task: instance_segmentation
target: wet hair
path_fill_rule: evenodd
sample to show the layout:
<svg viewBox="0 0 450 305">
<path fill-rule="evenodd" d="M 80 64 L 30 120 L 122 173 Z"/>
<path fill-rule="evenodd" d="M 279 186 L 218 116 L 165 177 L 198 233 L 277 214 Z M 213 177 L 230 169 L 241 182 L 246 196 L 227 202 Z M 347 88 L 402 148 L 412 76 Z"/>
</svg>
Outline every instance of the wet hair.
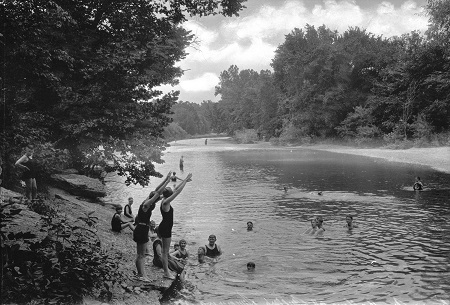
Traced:
<svg viewBox="0 0 450 305">
<path fill-rule="evenodd" d="M 168 187 L 169 188 L 165 188 L 162 194 L 164 194 L 162 195 L 166 198 L 170 197 L 173 193 L 172 189 Z"/>
<path fill-rule="evenodd" d="M 214 234 L 210 234 L 212 235 L 209 235 L 208 239 L 211 238 L 213 238 L 217 240 L 217 238 Z"/>
<path fill-rule="evenodd" d="M 253 222 L 252 221 L 248 221 L 247 224 L 247 225 L 252 224 L 253 226 Z"/>
<path fill-rule="evenodd" d="M 248 262 L 247 264 L 247 268 L 251 268 L 254 269 L 255 267 L 255 263 L 253 262 Z"/>
<path fill-rule="evenodd" d="M 349 215 L 345 216 L 353 220 L 353 216 L 351 215 Z"/>
<path fill-rule="evenodd" d="M 178 244 L 181 245 L 182 242 L 186 243 L 186 240 L 182 239 L 181 239 Z"/>
<path fill-rule="evenodd" d="M 174 177 L 176 174 L 176 172 L 173 172 Z"/>
<path fill-rule="evenodd" d="M 122 209 L 122 206 L 116 206 L 115 209 L 117 211 L 122 211 L 123 207 Z"/>
</svg>

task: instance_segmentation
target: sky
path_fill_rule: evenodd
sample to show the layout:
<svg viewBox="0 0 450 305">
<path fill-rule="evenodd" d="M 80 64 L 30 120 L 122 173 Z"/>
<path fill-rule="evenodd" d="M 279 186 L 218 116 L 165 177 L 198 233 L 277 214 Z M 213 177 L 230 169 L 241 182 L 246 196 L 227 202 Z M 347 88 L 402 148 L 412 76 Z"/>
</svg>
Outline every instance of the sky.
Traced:
<svg viewBox="0 0 450 305">
<path fill-rule="evenodd" d="M 173 87 L 164 85 L 159 88 L 164 92 L 175 90 L 180 90 L 179 100 L 197 103 L 208 100 L 216 102 L 220 100 L 220 95 L 215 96 L 215 86 L 219 84 L 219 77 L 221 72 L 228 69 L 231 65 L 235 65 L 241 70 L 252 69 L 258 72 L 268 69 L 273 71 L 270 65 L 278 46 L 284 42 L 285 35 L 291 33 L 294 28 L 304 28 L 307 23 L 316 27 L 323 25 L 342 34 L 350 27 L 360 27 L 371 33 L 385 37 L 397 36 L 416 30 L 423 32 L 427 29 L 428 21 L 423 9 L 426 4 L 427 0 L 391 0 L 385 1 L 373 0 L 249 0 L 244 4 L 247 8 L 240 12 L 238 17 L 211 16 L 190 18 L 183 26 L 196 36 L 195 43 L 186 50 L 188 54 L 185 59 L 176 64 L 186 72 L 179 80 L 179 85 Z"/>
</svg>

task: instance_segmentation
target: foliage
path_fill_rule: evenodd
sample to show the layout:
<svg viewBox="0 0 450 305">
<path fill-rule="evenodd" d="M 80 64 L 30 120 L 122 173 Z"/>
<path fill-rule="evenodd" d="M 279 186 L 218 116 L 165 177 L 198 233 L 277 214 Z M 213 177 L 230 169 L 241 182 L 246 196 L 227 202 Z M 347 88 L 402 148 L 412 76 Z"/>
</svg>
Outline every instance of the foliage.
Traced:
<svg viewBox="0 0 450 305">
<path fill-rule="evenodd" d="M 68 304 L 79 303 L 84 295 L 93 294 L 98 298 L 109 301 L 112 295 L 111 289 L 116 282 L 121 280 L 122 276 L 118 271 L 117 258 L 109 256 L 101 249 L 95 228 L 98 218 L 89 213 L 78 218 L 75 223 L 71 223 L 65 218 L 54 215 L 47 217 L 48 235 L 42 243 L 30 243 L 29 238 L 33 235 L 28 232 L 24 232 L 4 234 L 2 229 L 2 288 L 1 297 L 3 302 L 25 303 L 34 300 L 47 304 Z M 1 208 L 2 227 L 13 218 L 18 216 L 21 210 Z M 20 247 L 25 243 L 27 247 Z"/>
<path fill-rule="evenodd" d="M 235 131 L 234 138 L 238 143 L 243 144 L 250 144 L 254 143 L 259 140 L 258 139 L 257 132 L 253 129 L 245 129 L 241 130 Z"/>
<path fill-rule="evenodd" d="M 187 102 L 180 102 L 173 105 L 172 109 L 173 113 L 172 117 L 174 122 L 175 122 L 185 131 L 190 135 L 203 134 L 207 134 L 211 132 L 211 129 L 209 121 L 204 115 L 200 105 L 195 103 Z"/>
<path fill-rule="evenodd" d="M 165 128 L 164 133 L 164 137 L 167 141 L 171 141 L 181 139 L 187 138 L 188 134 L 183 128 L 181 128 L 177 122 L 172 122 Z"/>
<path fill-rule="evenodd" d="M 161 176 L 155 171 L 154 164 L 163 162 L 161 156 L 166 144 L 162 137 L 163 130 L 171 121 L 171 108 L 178 96 L 177 92 L 163 94 L 154 87 L 163 84 L 173 84 L 182 73 L 182 69 L 174 65 L 186 55 L 185 48 L 191 43 L 193 36 L 181 27 L 187 16 L 204 16 L 218 14 L 226 16 L 237 15 L 246 0 L 164 1 L 129 0 L 95 1 L 82 0 L 70 2 L 57 0 L 7 1 L 2 4 L 3 30 L 0 36 L 3 56 L 0 63 L 4 71 L 1 76 L 4 92 L 0 110 L 0 116 L 5 119 L 2 146 L 2 151 L 9 160 L 28 144 L 48 144 L 55 148 L 53 156 L 66 149 L 70 154 L 72 166 L 80 170 L 94 164 L 128 177 L 126 182 L 144 185 L 148 184 L 150 176 Z M 9 169 L 4 172 L 8 175 L 14 171 Z"/>
</svg>

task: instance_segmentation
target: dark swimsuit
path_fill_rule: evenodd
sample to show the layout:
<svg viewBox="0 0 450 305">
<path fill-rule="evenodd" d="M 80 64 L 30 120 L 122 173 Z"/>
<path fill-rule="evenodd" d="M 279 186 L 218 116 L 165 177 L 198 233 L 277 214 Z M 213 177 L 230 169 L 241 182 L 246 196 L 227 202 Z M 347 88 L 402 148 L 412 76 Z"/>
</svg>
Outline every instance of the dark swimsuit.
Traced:
<svg viewBox="0 0 450 305">
<path fill-rule="evenodd" d="M 120 233 L 122 229 L 121 226 L 122 222 L 120 218 L 120 214 L 119 213 L 115 213 L 111 221 L 111 226 L 113 231 L 116 232 Z M 115 216 L 118 215 L 118 217 Z"/>
<path fill-rule="evenodd" d="M 171 181 L 174 182 L 178 181 L 177 180 L 177 178 L 175 177 L 171 177 Z"/>
<path fill-rule="evenodd" d="M 29 168 L 31 170 L 25 170 L 25 172 L 23 172 L 21 179 L 25 181 L 26 180 L 33 178 L 36 178 L 36 162 L 32 159 L 28 159 L 28 161 L 21 164 Z"/>
<path fill-rule="evenodd" d="M 206 244 L 205 246 L 206 250 L 206 254 L 205 255 L 209 257 L 213 257 L 212 258 L 220 255 L 220 253 L 218 249 L 216 244 L 215 244 L 213 249 L 211 250 Z"/>
<path fill-rule="evenodd" d="M 422 190 L 423 188 L 423 187 L 422 183 L 418 182 L 417 182 L 413 185 L 413 189 L 416 190 Z"/>
<path fill-rule="evenodd" d="M 161 237 L 166 238 L 171 238 L 172 229 L 173 225 L 173 209 L 171 206 L 168 212 L 164 212 L 162 209 L 162 204 L 160 208 L 160 209 L 162 217 L 162 220 L 159 226 L 159 232 Z"/>
<path fill-rule="evenodd" d="M 134 231 L 133 232 L 133 240 L 137 243 L 146 243 L 150 240 L 149 239 L 148 235 L 150 227 L 150 218 L 152 214 L 152 210 L 149 208 L 146 213 L 143 210 L 143 206 L 142 204 L 139 208 L 138 214 L 136 218 L 137 225 Z"/>
<path fill-rule="evenodd" d="M 186 259 L 188 256 L 187 252 L 184 254 L 180 253 L 182 252 L 177 252 L 175 255 L 175 257 L 182 259 Z"/>
</svg>

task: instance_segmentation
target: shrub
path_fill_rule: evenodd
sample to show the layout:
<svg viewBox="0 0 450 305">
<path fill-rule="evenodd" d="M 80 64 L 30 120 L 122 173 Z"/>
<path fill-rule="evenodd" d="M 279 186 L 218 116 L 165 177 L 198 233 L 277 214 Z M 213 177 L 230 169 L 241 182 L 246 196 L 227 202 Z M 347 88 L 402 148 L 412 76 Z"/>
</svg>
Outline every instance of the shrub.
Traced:
<svg viewBox="0 0 450 305">
<path fill-rule="evenodd" d="M 27 241 L 27 235 L 33 235 L 29 232 L 21 232 L 17 234 L 2 234 L 2 271 L 4 276 L 2 286 L 1 297 L 3 303 L 25 303 L 34 300 L 46 304 L 68 304 L 79 303 L 85 295 L 89 294 L 106 301 L 110 300 L 112 296 L 112 288 L 116 281 L 122 280 L 122 276 L 118 271 L 118 260 L 108 255 L 101 249 L 95 226 L 98 219 L 91 213 L 81 217 L 74 223 L 69 223 L 66 218 L 51 216 L 48 221 L 48 235 L 43 242 L 33 244 Z M 1 215 L 2 225 L 18 215 L 22 211 L 15 209 L 6 210 L 2 209 Z M 23 243 L 27 243 L 26 247 L 22 247 Z"/>
<path fill-rule="evenodd" d="M 258 138 L 256 130 L 252 129 L 242 129 L 244 130 L 235 131 L 234 138 L 238 143 L 243 144 L 251 144 L 258 141 Z"/>
</svg>

